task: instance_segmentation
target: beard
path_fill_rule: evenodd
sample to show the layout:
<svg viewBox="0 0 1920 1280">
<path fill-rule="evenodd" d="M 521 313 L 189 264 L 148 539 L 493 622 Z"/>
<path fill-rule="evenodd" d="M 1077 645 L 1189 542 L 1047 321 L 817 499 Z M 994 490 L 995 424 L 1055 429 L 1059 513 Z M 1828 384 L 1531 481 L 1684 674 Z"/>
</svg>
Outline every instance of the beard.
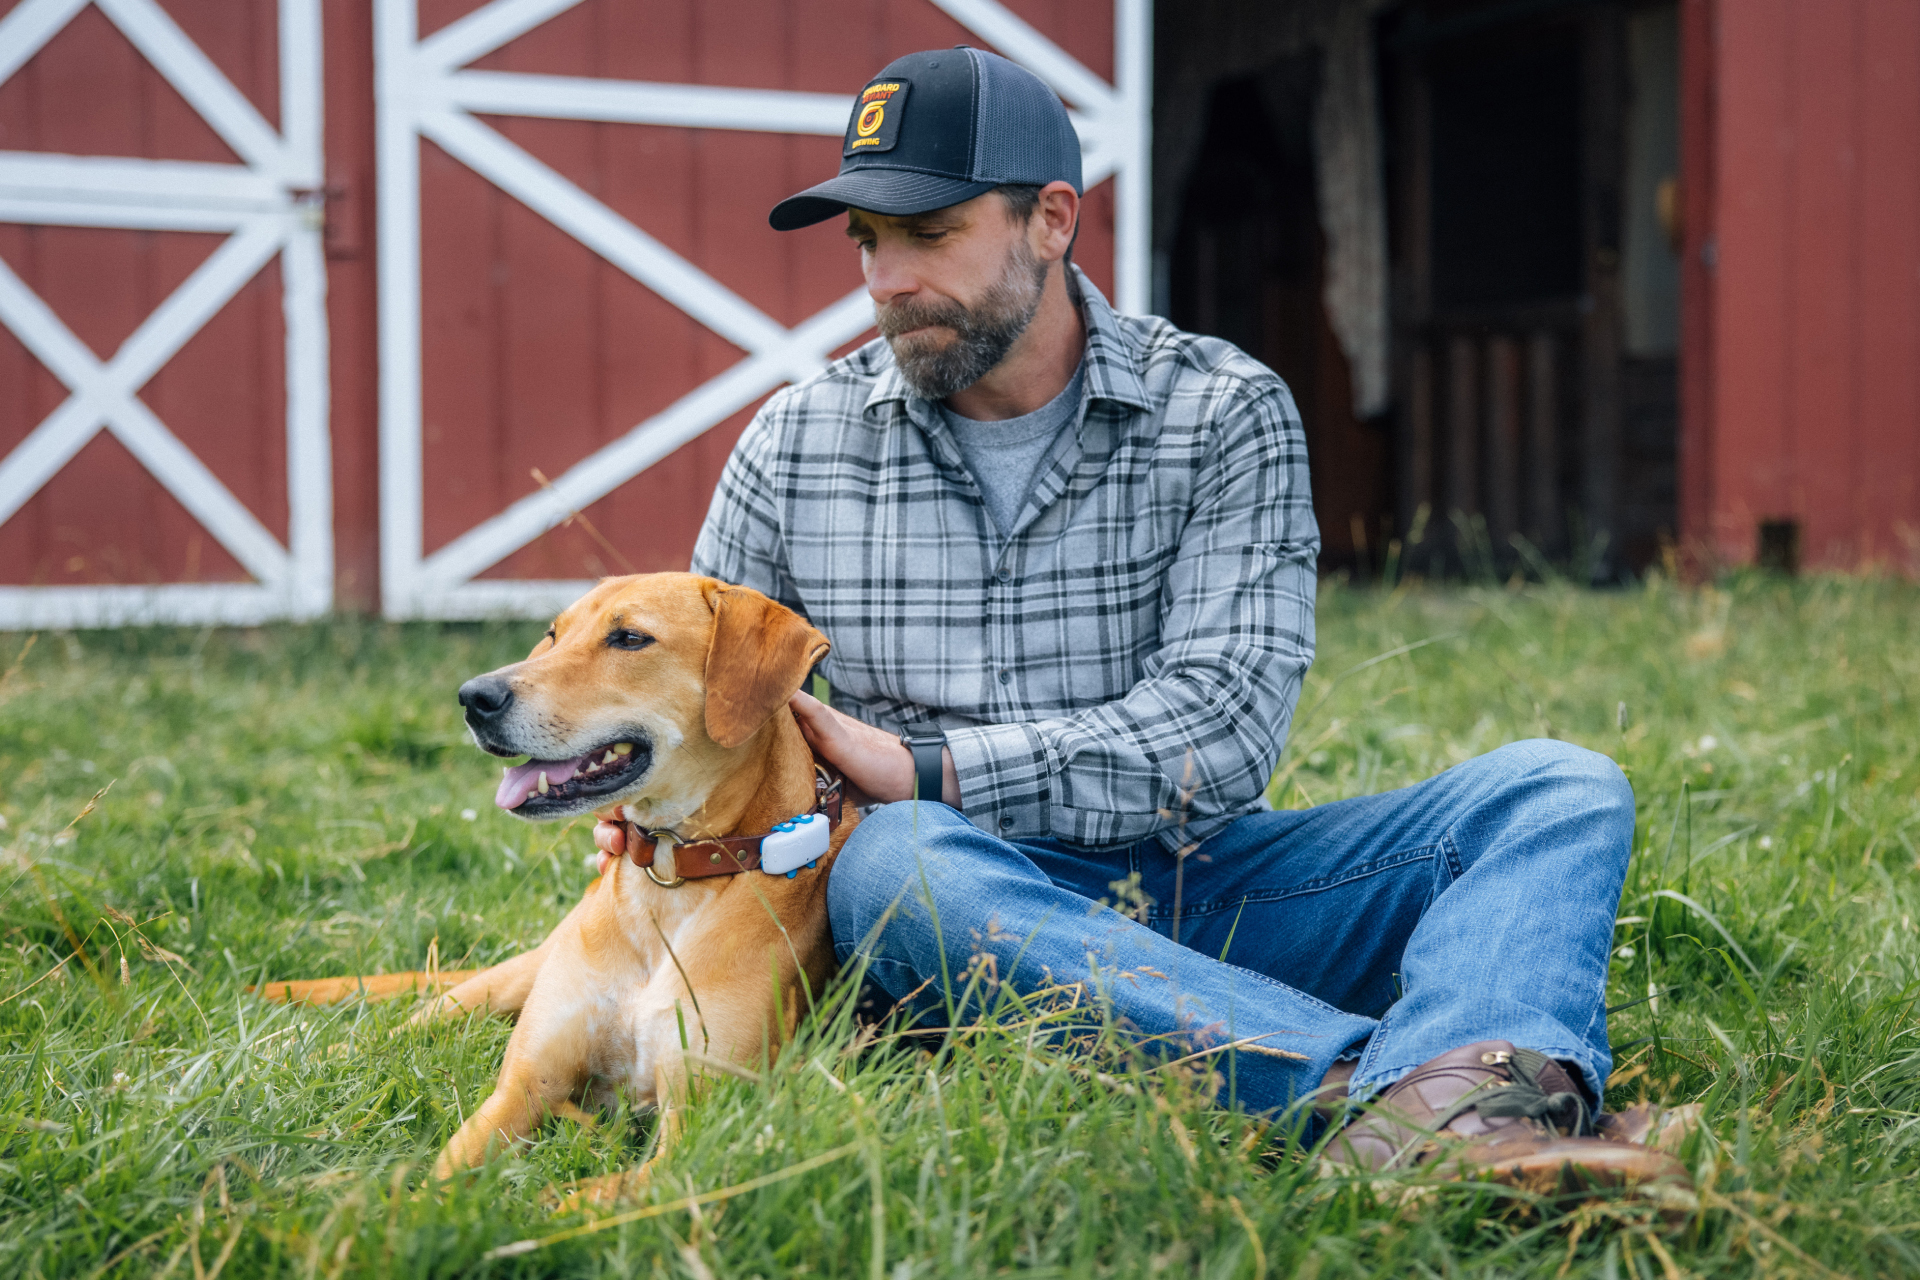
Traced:
<svg viewBox="0 0 1920 1280">
<path fill-rule="evenodd" d="M 1029 326 L 1041 303 L 1048 265 L 1037 258 L 1024 242 L 1015 242 L 1001 275 L 970 308 L 952 300 L 926 301 L 902 300 L 875 308 L 880 332 L 888 341 L 903 379 L 918 397 L 939 402 L 970 386 L 997 365 Z M 953 331 L 951 340 L 937 331 L 938 327 Z"/>
</svg>

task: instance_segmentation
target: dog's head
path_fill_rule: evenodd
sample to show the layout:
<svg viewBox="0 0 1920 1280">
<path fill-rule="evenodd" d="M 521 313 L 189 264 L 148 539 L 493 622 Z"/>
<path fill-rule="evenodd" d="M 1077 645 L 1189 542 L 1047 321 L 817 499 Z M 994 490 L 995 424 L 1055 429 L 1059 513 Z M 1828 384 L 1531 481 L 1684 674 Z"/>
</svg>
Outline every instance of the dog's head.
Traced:
<svg viewBox="0 0 1920 1280">
<path fill-rule="evenodd" d="M 527 659 L 467 681 L 458 692 L 476 745 L 499 757 L 529 756 L 527 763 L 508 768 L 495 800 L 500 807 L 527 819 L 556 819 L 624 803 L 662 814 L 690 813 L 738 764 L 738 754 L 785 704 L 830 645 L 796 613 L 756 592 L 688 574 L 664 573 L 607 579 L 560 615 Z"/>
</svg>

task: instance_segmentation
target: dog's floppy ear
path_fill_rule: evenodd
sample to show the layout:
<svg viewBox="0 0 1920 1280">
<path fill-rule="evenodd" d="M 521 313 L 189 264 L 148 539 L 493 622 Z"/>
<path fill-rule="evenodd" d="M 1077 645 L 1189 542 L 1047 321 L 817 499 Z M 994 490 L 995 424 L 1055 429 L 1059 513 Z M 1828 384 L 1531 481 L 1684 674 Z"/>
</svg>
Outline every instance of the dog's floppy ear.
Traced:
<svg viewBox="0 0 1920 1280">
<path fill-rule="evenodd" d="M 797 614 L 755 591 L 715 583 L 706 591 L 716 619 L 705 666 L 705 727 L 711 740 L 729 749 L 745 742 L 792 696 L 814 664 L 830 650 L 829 641 Z"/>
</svg>

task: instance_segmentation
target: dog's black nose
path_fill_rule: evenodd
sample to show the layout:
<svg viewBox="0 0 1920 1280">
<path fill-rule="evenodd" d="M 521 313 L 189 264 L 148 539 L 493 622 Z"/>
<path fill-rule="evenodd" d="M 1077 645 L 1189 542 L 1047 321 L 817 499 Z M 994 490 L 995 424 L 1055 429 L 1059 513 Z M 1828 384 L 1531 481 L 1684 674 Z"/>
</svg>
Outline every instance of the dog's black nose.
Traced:
<svg viewBox="0 0 1920 1280">
<path fill-rule="evenodd" d="M 497 718 L 511 705 L 514 696 L 508 680 L 496 674 L 488 674 L 473 678 L 462 685 L 458 692 L 458 700 L 465 709 L 470 721 L 482 721 Z"/>
</svg>

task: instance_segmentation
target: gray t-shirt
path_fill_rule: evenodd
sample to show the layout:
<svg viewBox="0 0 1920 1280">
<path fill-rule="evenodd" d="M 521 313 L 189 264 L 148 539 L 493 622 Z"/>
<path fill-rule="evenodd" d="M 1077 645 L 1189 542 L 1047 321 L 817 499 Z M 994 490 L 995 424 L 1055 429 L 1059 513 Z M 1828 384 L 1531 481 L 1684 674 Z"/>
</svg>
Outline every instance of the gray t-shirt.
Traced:
<svg viewBox="0 0 1920 1280">
<path fill-rule="evenodd" d="M 1035 481 L 1079 413 L 1085 386 L 1085 364 L 1083 360 L 1062 392 L 1043 407 L 1020 417 L 996 421 L 979 421 L 956 414 L 942 401 L 939 407 L 966 464 L 983 495 L 990 517 L 1003 538 L 1008 536 L 1027 501 Z"/>
</svg>

